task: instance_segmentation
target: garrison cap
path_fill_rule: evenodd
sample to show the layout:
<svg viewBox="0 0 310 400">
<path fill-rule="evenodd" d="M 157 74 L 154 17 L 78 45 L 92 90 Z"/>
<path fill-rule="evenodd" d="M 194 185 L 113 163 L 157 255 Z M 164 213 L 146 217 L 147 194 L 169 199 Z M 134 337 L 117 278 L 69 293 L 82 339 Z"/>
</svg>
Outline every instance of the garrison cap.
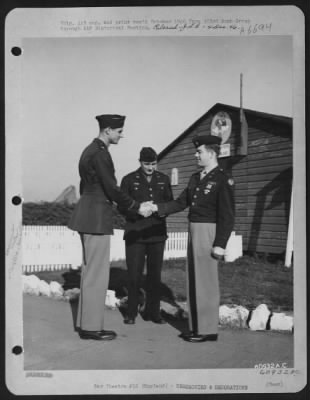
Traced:
<svg viewBox="0 0 310 400">
<path fill-rule="evenodd" d="M 211 135 L 202 135 L 198 136 L 195 136 L 192 141 L 193 141 L 193 143 L 196 148 L 202 145 L 210 146 L 213 145 L 220 145 L 221 143 L 221 138 L 217 136 Z"/>
<path fill-rule="evenodd" d="M 100 129 L 104 129 L 108 127 L 115 129 L 120 128 L 124 126 L 125 118 L 127 117 L 115 114 L 103 114 L 105 115 L 100 115 L 95 117 L 97 120 L 99 124 Z"/>
<path fill-rule="evenodd" d="M 149 147 L 143 147 L 140 152 L 140 156 L 139 161 L 148 162 L 152 162 L 157 161 L 157 154 L 153 148 Z"/>
</svg>

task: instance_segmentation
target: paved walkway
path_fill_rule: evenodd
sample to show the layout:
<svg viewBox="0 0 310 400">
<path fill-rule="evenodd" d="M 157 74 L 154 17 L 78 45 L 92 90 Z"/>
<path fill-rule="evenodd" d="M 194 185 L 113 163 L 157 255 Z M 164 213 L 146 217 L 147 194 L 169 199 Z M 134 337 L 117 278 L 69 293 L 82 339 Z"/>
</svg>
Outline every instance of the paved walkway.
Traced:
<svg viewBox="0 0 310 400">
<path fill-rule="evenodd" d="M 106 310 L 106 329 L 114 329 L 118 334 L 117 339 L 107 342 L 101 342 L 89 340 L 81 340 L 74 330 L 74 322 L 77 304 L 43 297 L 24 295 L 24 342 L 25 370 L 44 370 L 133 369 L 181 369 L 238 368 L 251 368 L 260 363 L 287 363 L 287 367 L 293 367 L 293 335 L 289 333 L 281 333 L 268 331 L 260 332 L 223 328 L 219 329 L 219 341 L 194 344 L 183 341 L 178 336 L 182 330 L 186 330 L 186 321 L 179 321 L 169 320 L 168 324 L 160 325 L 144 321 L 138 316 L 135 325 L 124 325 L 121 313 L 117 310 Z"/>
</svg>

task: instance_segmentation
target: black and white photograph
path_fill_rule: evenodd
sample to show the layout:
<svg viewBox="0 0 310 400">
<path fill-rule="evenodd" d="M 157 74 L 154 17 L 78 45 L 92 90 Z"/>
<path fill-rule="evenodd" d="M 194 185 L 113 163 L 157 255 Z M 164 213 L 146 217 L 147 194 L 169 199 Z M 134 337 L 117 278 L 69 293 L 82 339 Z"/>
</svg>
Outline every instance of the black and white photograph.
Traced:
<svg viewBox="0 0 310 400">
<path fill-rule="evenodd" d="M 283 393 L 300 391 L 306 384 L 306 257 L 305 212 L 304 17 L 296 7 L 202 7 L 165 7 L 46 9 L 15 9 L 7 16 L 5 52 L 6 118 L 6 384 L 14 394 L 172 394 Z"/>
</svg>

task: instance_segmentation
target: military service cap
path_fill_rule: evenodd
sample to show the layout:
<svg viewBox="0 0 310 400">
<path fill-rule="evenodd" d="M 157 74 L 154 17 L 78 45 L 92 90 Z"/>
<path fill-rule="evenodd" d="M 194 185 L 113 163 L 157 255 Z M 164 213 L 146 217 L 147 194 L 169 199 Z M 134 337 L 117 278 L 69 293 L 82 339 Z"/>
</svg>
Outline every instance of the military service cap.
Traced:
<svg viewBox="0 0 310 400">
<path fill-rule="evenodd" d="M 114 114 L 103 114 L 105 115 L 100 115 L 95 117 L 97 120 L 99 124 L 100 129 L 104 129 L 108 127 L 112 128 L 113 129 L 121 128 L 124 126 L 125 118 L 127 117 L 123 116 Z"/>
<path fill-rule="evenodd" d="M 221 143 L 221 138 L 217 136 L 211 135 L 201 135 L 199 136 L 195 136 L 192 141 L 196 148 L 202 145 L 211 146 L 216 145 L 220 145 Z"/>
<path fill-rule="evenodd" d="M 157 154 L 153 148 L 149 147 L 143 147 L 140 152 L 140 156 L 139 161 L 148 162 L 152 162 L 157 161 Z"/>
</svg>

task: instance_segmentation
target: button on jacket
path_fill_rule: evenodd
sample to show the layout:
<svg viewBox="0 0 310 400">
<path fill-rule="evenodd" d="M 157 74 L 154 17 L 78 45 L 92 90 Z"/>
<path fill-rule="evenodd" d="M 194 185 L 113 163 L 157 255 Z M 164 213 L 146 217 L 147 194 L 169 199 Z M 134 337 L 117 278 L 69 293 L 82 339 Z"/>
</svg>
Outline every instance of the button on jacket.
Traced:
<svg viewBox="0 0 310 400">
<path fill-rule="evenodd" d="M 113 212 L 112 205 L 114 201 L 125 209 L 132 208 L 136 210 L 139 208 L 139 204 L 132 199 L 117 186 L 113 161 L 106 145 L 102 140 L 96 138 L 90 145 L 86 147 L 81 156 L 79 161 L 80 187 L 80 198 L 75 208 L 68 226 L 71 229 L 81 233 L 98 234 L 113 234 Z"/>
<path fill-rule="evenodd" d="M 173 200 L 173 196 L 169 178 L 168 176 L 155 170 L 149 183 L 145 175 L 140 168 L 139 169 L 125 176 L 122 180 L 121 185 L 121 189 L 137 202 L 153 201 L 155 204 L 161 202 L 167 202 Z M 154 213 L 149 217 L 145 218 L 132 210 L 127 211 L 122 208 L 124 207 L 119 207 L 120 211 L 126 215 L 126 221 L 124 237 L 125 241 L 150 242 L 157 242 L 166 240 L 167 238 L 166 222 L 164 217 L 160 217 Z"/>
<path fill-rule="evenodd" d="M 200 172 L 194 173 L 191 177 L 187 187 L 176 200 L 168 203 L 158 204 L 158 214 L 162 216 L 181 211 L 189 206 L 189 211 L 188 218 L 190 222 L 211 223 L 216 223 L 216 236 L 213 246 L 217 246 L 225 248 L 234 225 L 234 211 L 233 180 L 226 175 L 220 167 L 216 167 L 200 180 Z"/>
</svg>

